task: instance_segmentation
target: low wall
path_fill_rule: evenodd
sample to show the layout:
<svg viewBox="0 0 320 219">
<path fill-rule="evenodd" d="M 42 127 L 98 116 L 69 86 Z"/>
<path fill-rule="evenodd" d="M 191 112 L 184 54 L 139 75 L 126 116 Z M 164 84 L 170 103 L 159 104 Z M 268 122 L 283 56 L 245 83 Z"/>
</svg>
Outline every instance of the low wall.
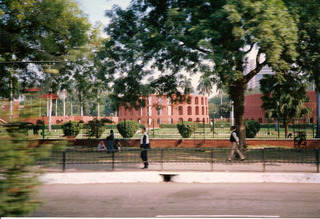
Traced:
<svg viewBox="0 0 320 219">
<path fill-rule="evenodd" d="M 221 148 L 230 147 L 230 143 L 228 139 L 168 139 L 151 139 L 151 148 L 187 148 L 200 147 L 217 148 Z M 246 142 L 249 147 L 262 146 L 278 146 L 285 147 L 294 148 L 294 141 L 291 139 L 247 139 Z M 104 141 L 105 145 L 107 143 L 105 139 L 69 139 L 70 145 L 79 146 L 90 146 L 94 147 L 98 145 L 100 141 Z M 140 139 L 120 139 L 121 145 L 128 147 L 140 147 Z M 308 139 L 307 142 L 307 148 L 320 148 L 320 139 Z M 53 139 L 40 139 L 40 144 L 47 142 L 60 141 Z"/>
</svg>

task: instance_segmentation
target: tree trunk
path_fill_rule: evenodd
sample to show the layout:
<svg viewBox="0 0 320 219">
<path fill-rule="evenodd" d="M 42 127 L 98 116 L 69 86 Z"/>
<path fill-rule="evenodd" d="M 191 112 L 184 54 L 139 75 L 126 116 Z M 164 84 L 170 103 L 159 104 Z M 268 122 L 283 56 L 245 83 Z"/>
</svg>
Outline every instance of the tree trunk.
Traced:
<svg viewBox="0 0 320 219">
<path fill-rule="evenodd" d="M 245 83 L 238 82 L 237 81 L 236 86 L 230 87 L 230 93 L 231 97 L 234 102 L 234 114 L 236 130 L 239 136 L 240 144 L 241 149 L 246 148 L 246 143 L 245 138 L 246 134 L 245 121 L 244 110 L 245 112 L 245 91 L 247 84 Z"/>
<path fill-rule="evenodd" d="M 283 122 L 285 127 L 285 138 L 289 137 L 288 136 L 289 128 L 289 122 L 287 120 L 283 120 L 285 121 Z"/>
<path fill-rule="evenodd" d="M 99 91 L 98 89 L 97 96 L 97 117 L 100 118 L 100 102 L 99 99 L 100 98 L 99 94 L 100 96 Z"/>
<path fill-rule="evenodd" d="M 12 73 L 12 69 L 10 69 L 10 89 L 9 104 L 9 122 L 12 122 L 13 116 L 13 86 Z"/>
<path fill-rule="evenodd" d="M 83 110 L 84 109 L 83 104 L 83 97 L 81 92 L 80 95 L 80 116 L 83 116 L 84 115 Z"/>
</svg>

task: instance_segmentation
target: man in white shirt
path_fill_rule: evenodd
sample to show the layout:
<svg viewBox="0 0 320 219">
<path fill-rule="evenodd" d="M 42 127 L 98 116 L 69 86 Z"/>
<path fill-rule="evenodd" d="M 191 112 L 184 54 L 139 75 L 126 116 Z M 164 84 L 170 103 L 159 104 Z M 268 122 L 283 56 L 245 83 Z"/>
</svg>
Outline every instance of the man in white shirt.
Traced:
<svg viewBox="0 0 320 219">
<path fill-rule="evenodd" d="M 140 142 L 141 154 L 140 156 L 144 164 L 144 167 L 141 169 L 147 169 L 148 167 L 148 161 L 147 152 L 149 148 L 150 150 L 150 142 L 149 137 L 146 131 L 146 128 L 144 127 L 143 126 L 142 131 L 141 129 L 143 135 Z"/>
<path fill-rule="evenodd" d="M 230 138 L 231 146 L 231 150 L 230 152 L 227 160 L 230 161 L 231 161 L 233 155 L 235 151 L 236 151 L 239 156 L 241 160 L 241 161 L 245 160 L 245 157 L 244 156 L 239 149 L 239 139 L 235 130 L 236 128 L 235 126 L 231 126 L 230 129 L 231 133 Z"/>
</svg>

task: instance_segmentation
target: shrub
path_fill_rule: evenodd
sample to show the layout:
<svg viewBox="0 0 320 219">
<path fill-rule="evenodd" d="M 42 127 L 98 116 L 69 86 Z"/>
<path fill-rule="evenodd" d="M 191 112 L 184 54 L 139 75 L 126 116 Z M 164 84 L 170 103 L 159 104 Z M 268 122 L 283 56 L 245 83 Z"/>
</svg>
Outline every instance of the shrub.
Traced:
<svg viewBox="0 0 320 219">
<path fill-rule="evenodd" d="M 104 118 L 100 120 L 104 123 L 112 124 L 114 122 L 109 119 L 105 118 Z"/>
<path fill-rule="evenodd" d="M 180 134 L 183 138 L 189 138 L 194 132 L 196 128 L 196 124 L 192 122 L 186 121 L 184 122 L 179 122 L 177 125 L 178 130 Z"/>
<path fill-rule="evenodd" d="M 175 128 L 178 126 L 175 124 L 160 124 L 159 127 L 162 128 Z"/>
<path fill-rule="evenodd" d="M 80 123 L 74 121 L 70 121 L 68 122 L 63 124 L 61 127 L 63 130 L 64 136 L 71 136 L 75 137 L 79 134 L 80 130 L 81 126 L 80 128 Z"/>
<path fill-rule="evenodd" d="M 249 138 L 254 138 L 259 131 L 260 129 L 260 124 L 258 122 L 251 120 L 247 120 L 246 123 L 246 137 Z"/>
<path fill-rule="evenodd" d="M 123 138 L 130 138 L 134 136 L 137 131 L 139 127 L 139 123 L 135 121 L 129 120 L 127 121 L 122 121 L 117 124 L 117 128 L 119 132 Z"/>
<path fill-rule="evenodd" d="M 86 128 L 89 129 L 87 133 L 87 136 L 90 137 L 100 138 L 105 130 L 105 126 L 103 122 L 97 119 L 94 119 L 90 121 L 86 124 Z"/>
</svg>

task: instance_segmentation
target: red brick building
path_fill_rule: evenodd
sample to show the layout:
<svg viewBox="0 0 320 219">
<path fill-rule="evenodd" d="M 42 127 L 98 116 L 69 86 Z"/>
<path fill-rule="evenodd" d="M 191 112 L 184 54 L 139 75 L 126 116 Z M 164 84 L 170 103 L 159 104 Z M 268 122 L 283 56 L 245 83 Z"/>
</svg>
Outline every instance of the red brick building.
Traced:
<svg viewBox="0 0 320 219">
<path fill-rule="evenodd" d="M 150 95 L 147 99 L 146 105 L 147 106 L 138 110 L 132 109 L 125 109 L 125 107 L 120 107 L 119 112 L 118 121 L 129 120 L 133 120 L 145 125 L 153 125 L 153 122 L 155 127 L 159 127 L 160 124 L 175 124 L 181 121 L 185 121 L 202 122 L 209 123 L 209 118 L 208 97 L 201 95 L 189 95 L 186 102 L 182 103 L 173 103 L 169 97 L 165 96 Z"/>
<path fill-rule="evenodd" d="M 261 101 L 262 94 L 255 94 L 253 95 L 249 95 L 245 97 L 245 117 L 246 119 L 265 122 L 265 110 L 263 110 L 261 106 L 262 104 L 262 99 Z M 307 91 L 307 94 L 310 99 L 310 102 L 306 103 L 306 106 L 311 108 L 312 110 L 312 114 L 307 116 L 307 118 L 312 118 L 316 119 L 316 92 L 314 91 Z"/>
</svg>

